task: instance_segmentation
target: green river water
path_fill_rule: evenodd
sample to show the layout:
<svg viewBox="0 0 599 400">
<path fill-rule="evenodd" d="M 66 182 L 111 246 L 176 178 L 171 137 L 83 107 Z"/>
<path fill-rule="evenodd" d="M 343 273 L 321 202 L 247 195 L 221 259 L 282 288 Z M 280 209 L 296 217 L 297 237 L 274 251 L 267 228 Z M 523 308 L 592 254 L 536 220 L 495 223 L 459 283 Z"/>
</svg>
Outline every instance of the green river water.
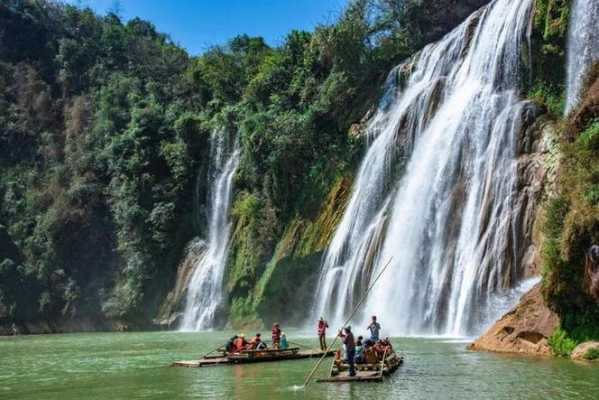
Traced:
<svg viewBox="0 0 599 400">
<path fill-rule="evenodd" d="M 395 346 L 405 357 L 406 362 L 396 374 L 383 383 L 341 384 L 314 383 L 304 389 L 300 388 L 303 380 L 314 364 L 315 360 L 302 360 L 233 366 L 223 366 L 194 369 L 168 367 L 171 362 L 181 359 L 192 359 L 224 342 L 232 332 L 192 333 L 153 332 L 149 333 L 109 333 L 73 334 L 0 338 L 0 399 L 62 400 L 81 399 L 305 399 L 587 399 L 599 399 L 599 366 L 556 359 L 538 359 L 465 351 L 465 342 L 437 339 L 413 338 L 397 338 L 393 340 Z M 289 339 L 307 345 L 315 345 L 317 340 L 295 337 L 288 333 Z M 327 375 L 331 359 L 327 359 L 316 376 Z"/>
</svg>

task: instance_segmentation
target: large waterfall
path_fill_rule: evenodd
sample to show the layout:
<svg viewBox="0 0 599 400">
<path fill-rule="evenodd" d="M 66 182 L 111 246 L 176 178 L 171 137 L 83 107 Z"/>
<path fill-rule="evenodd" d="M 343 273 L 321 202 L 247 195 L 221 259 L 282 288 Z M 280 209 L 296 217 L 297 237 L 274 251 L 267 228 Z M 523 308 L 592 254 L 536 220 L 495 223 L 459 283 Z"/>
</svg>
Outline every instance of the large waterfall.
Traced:
<svg viewBox="0 0 599 400">
<path fill-rule="evenodd" d="M 202 253 L 195 263 L 193 274 L 189 283 L 185 308 L 181 328 L 183 330 L 201 330 L 210 328 L 214 322 L 215 314 L 223 300 L 223 281 L 229 245 L 230 231 L 229 211 L 231 200 L 233 178 L 239 162 L 239 151 L 236 141 L 230 137 L 224 130 L 214 130 L 211 137 L 211 150 L 209 171 L 208 226 L 208 239 L 206 251 Z"/>
<path fill-rule="evenodd" d="M 568 31 L 567 59 L 567 90 L 566 113 L 570 112 L 578 101 L 582 87 L 585 73 L 588 67 L 599 60 L 599 30 L 596 23 L 599 19 L 599 0 L 573 0 L 571 7 L 570 19 Z"/>
<path fill-rule="evenodd" d="M 367 129 L 368 149 L 360 167 L 347 208 L 324 258 L 313 313 L 314 318 L 323 315 L 338 325 L 359 300 L 372 278 L 390 261 L 388 269 L 369 295 L 361 317 L 377 314 L 388 334 L 439 334 L 460 336 L 476 333 L 508 307 L 524 288 L 519 262 L 518 221 L 512 214 L 517 188 L 516 158 L 518 137 L 531 104 L 519 100 L 519 84 L 523 75 L 520 52 L 526 49 L 533 0 L 497 0 L 480 10 L 440 41 L 426 47 L 410 61 L 395 68 L 387 79 L 385 95 Z"/>
</svg>

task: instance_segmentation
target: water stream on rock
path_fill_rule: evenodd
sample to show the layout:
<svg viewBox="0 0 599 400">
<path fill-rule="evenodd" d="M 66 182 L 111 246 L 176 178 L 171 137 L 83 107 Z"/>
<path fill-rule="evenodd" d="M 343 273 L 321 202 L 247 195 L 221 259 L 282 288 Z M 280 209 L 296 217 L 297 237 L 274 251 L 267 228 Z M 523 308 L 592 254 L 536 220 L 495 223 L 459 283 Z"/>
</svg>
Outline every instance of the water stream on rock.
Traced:
<svg viewBox="0 0 599 400">
<path fill-rule="evenodd" d="M 497 0 L 480 10 L 440 41 L 426 47 L 410 61 L 395 68 L 387 79 L 385 95 L 365 134 L 370 144 L 360 168 L 344 215 L 324 258 L 312 317 L 323 315 L 338 325 L 359 300 L 372 277 L 391 259 L 391 265 L 369 295 L 362 318 L 375 312 L 382 321 L 387 334 L 464 336 L 478 333 L 510 306 L 531 286 L 531 280 L 524 280 L 520 266 L 519 225 L 523 223 L 514 213 L 518 174 L 516 162 L 518 139 L 531 117 L 531 105 L 519 99 L 519 83 L 526 74 L 521 65 L 521 51 L 526 48 L 533 0 Z"/>
<path fill-rule="evenodd" d="M 239 162 L 239 148 L 234 139 L 232 141 L 224 131 L 214 130 L 211 137 L 211 150 L 209 172 L 208 227 L 208 239 L 205 250 L 195 263 L 194 270 L 189 283 L 185 308 L 181 326 L 181 330 L 202 330 L 211 328 L 215 318 L 215 314 L 223 301 L 223 281 L 229 247 L 230 231 L 229 211 L 233 184 L 233 178 Z"/>
<path fill-rule="evenodd" d="M 587 69 L 590 65 L 599 60 L 599 30 L 596 23 L 599 19 L 599 1 L 595 0 L 574 0 L 571 6 L 570 19 L 568 31 L 567 58 L 567 88 L 566 113 L 570 112 L 578 101 Z"/>
</svg>

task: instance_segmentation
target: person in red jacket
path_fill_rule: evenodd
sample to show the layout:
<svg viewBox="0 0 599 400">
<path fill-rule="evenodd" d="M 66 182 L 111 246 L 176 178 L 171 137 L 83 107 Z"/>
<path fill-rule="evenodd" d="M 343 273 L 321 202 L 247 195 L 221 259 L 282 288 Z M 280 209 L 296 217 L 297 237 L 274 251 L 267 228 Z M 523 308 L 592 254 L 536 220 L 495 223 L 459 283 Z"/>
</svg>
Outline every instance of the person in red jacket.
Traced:
<svg viewBox="0 0 599 400">
<path fill-rule="evenodd" d="M 326 329 L 329 327 L 327 321 L 322 317 L 321 316 L 318 322 L 318 326 L 317 331 L 319 339 L 320 345 L 320 347 L 322 351 L 326 351 L 327 347 L 326 342 Z"/>
<path fill-rule="evenodd" d="M 281 335 L 281 331 L 280 327 L 278 323 L 274 323 L 272 328 L 271 335 L 272 342 L 273 348 L 278 349 Z"/>
</svg>

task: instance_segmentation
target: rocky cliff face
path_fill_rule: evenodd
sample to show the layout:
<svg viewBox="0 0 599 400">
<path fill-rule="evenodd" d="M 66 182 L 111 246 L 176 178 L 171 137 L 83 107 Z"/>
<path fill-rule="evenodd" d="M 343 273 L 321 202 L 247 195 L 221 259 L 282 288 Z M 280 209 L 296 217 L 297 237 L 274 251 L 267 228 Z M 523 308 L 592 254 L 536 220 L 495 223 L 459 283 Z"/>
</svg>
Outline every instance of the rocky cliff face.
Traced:
<svg viewBox="0 0 599 400">
<path fill-rule="evenodd" d="M 406 6 L 408 9 L 408 15 L 411 22 L 411 27 L 419 32 L 424 42 L 428 42 L 437 41 L 452 29 L 464 20 L 477 9 L 489 3 L 491 0 L 411 0 L 406 2 Z"/>
<path fill-rule="evenodd" d="M 517 353 L 536 355 L 551 355 L 551 350 L 548 343 L 548 339 L 559 324 L 559 317 L 546 306 L 542 296 L 540 284 L 538 284 L 521 299 L 520 303 L 489 328 L 485 333 L 469 345 L 469 349 L 498 352 Z"/>
</svg>

